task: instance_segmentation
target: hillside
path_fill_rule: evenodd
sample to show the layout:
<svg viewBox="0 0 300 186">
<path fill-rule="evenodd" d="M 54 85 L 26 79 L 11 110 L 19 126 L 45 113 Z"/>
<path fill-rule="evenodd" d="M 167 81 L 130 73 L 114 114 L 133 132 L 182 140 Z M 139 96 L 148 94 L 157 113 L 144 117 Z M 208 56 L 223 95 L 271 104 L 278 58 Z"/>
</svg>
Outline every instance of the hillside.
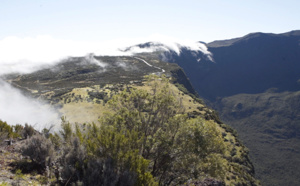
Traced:
<svg viewBox="0 0 300 186">
<path fill-rule="evenodd" d="M 221 122 L 213 110 L 207 108 L 197 96 L 193 88 L 182 69 L 178 65 L 162 62 L 156 58 L 145 54 L 137 57 L 131 57 L 121 56 L 117 57 L 103 56 L 90 56 L 79 58 L 70 58 L 56 65 L 28 74 L 13 74 L 5 76 L 5 80 L 15 87 L 21 90 L 27 95 L 37 99 L 46 101 L 60 112 L 69 122 L 83 124 L 82 136 L 77 131 L 72 134 L 78 137 L 88 145 L 91 139 L 85 131 L 93 132 L 88 128 L 84 128 L 93 122 L 99 126 L 99 118 L 103 123 L 98 127 L 104 127 L 106 122 L 112 121 L 117 123 L 123 120 L 113 120 L 121 116 L 125 119 L 135 116 L 135 112 L 139 112 L 140 122 L 144 121 L 143 117 L 153 114 L 153 118 L 164 117 L 166 111 L 170 118 L 167 123 L 162 122 L 160 127 L 151 129 L 157 132 L 145 142 L 152 144 L 148 147 L 154 150 L 158 148 L 157 155 L 151 151 L 141 151 L 149 166 L 153 166 L 152 176 L 160 183 L 183 183 L 190 179 L 196 183 L 207 182 L 207 179 L 220 184 L 251 184 L 256 185 L 260 183 L 254 178 L 254 168 L 248 156 L 248 149 L 238 140 L 235 131 Z M 174 133 L 174 138 L 176 142 L 170 150 L 165 152 L 167 156 L 160 156 L 160 148 L 165 149 L 171 148 L 167 146 L 163 147 L 159 145 L 167 145 L 159 141 L 176 131 L 172 128 L 166 128 L 176 117 L 178 121 L 184 121 L 179 133 Z M 194 144 L 193 140 L 183 140 L 190 135 L 189 130 L 194 129 L 198 131 L 194 134 L 199 136 L 202 129 L 194 126 L 196 121 L 202 123 L 201 125 L 205 131 L 201 140 Z M 162 106 L 149 108 L 150 100 L 160 98 L 165 100 L 175 105 L 170 107 L 162 102 Z M 143 105 L 147 106 L 139 111 L 135 104 L 127 99 L 136 94 Z M 169 162 L 172 169 L 163 168 L 163 164 L 156 165 L 156 160 L 151 160 L 152 156 L 163 159 L 158 161 Z M 149 74 L 164 75 L 150 80 L 144 77 Z M 112 103 L 116 103 L 123 98 L 127 100 L 117 107 L 111 107 Z M 94 153 L 94 147 L 85 146 L 90 153 Z M 129 106 L 128 115 L 120 107 L 125 109 Z M 205 136 L 209 133 L 211 139 L 207 141 Z M 196 150 L 193 145 L 199 146 L 202 150 Z M 192 171 L 194 176 L 188 174 L 187 170 Z M 107 113 L 111 113 L 114 117 L 107 117 Z M 197 155 L 198 151 L 203 152 L 201 156 Z M 164 173 L 169 175 L 162 180 Z M 156 115 L 155 108 L 161 114 Z M 103 137 L 113 131 L 107 131 Z M 157 138 L 157 135 L 168 135 Z M 165 106 L 169 109 L 159 109 Z M 69 149 L 66 153 L 74 152 Z M 165 130 L 171 132 L 163 134 Z M 153 93 L 158 96 L 151 97 Z M 143 175 L 148 180 L 147 174 Z M 172 148 L 178 148 L 175 152 Z M 200 163 L 194 165 L 195 161 Z M 175 175 L 174 180 L 170 179 Z M 65 140 L 65 144 L 70 143 Z M 189 161 L 185 163 L 184 159 Z M 179 174 L 184 176 L 180 178 Z"/>
<path fill-rule="evenodd" d="M 239 133 L 241 138 L 248 146 L 257 171 L 257 175 L 264 185 L 298 185 L 300 182 L 299 177 L 300 167 L 298 146 L 300 146 L 299 103 L 300 55 L 300 31 L 293 31 L 282 34 L 274 34 L 256 33 L 245 36 L 236 40 L 229 45 L 225 46 L 223 44 L 228 42 L 221 41 L 208 44 L 209 49 L 214 55 L 214 59 L 218 67 L 215 73 L 210 75 L 211 81 L 206 81 L 203 86 L 207 92 L 205 96 L 211 101 L 220 114 L 222 119 L 233 126 Z M 212 83 L 218 85 L 214 87 L 208 86 Z M 217 42 L 219 46 L 215 46 Z"/>
<path fill-rule="evenodd" d="M 299 153 L 300 139 L 299 141 L 300 127 L 299 91 L 294 92 L 271 93 L 249 94 L 239 94 L 223 98 L 216 103 L 216 107 L 220 114 L 222 119 L 238 130 L 239 135 L 245 144 L 250 150 L 250 156 L 254 163 L 258 177 L 267 185 L 280 185 L 284 184 L 289 185 L 294 185 L 298 183 L 300 159 Z"/>
<path fill-rule="evenodd" d="M 299 101 L 298 92 L 300 89 L 300 62 L 300 31 L 294 31 L 286 33 L 280 34 L 256 33 L 252 33 L 242 37 L 221 41 L 217 41 L 207 44 L 208 50 L 211 54 L 206 54 L 200 51 L 195 51 L 185 47 L 182 47 L 179 54 L 171 51 L 162 51 L 157 57 L 167 62 L 175 63 L 182 67 L 200 97 L 204 98 L 206 103 L 211 106 L 219 112 L 222 120 L 235 128 L 238 132 L 242 140 L 249 146 L 250 154 L 254 161 L 258 178 L 261 179 L 263 185 L 299 185 L 300 181 L 297 173 L 300 172 L 299 155 L 298 148 L 300 140 L 299 137 Z"/>
<path fill-rule="evenodd" d="M 276 88 L 279 92 L 288 91 L 296 91 L 300 89 L 299 78 L 300 80 L 300 75 L 298 71 L 300 67 L 299 59 L 300 55 L 300 50 L 299 42 L 300 36 L 299 31 L 283 34 L 276 34 L 254 33 L 243 37 L 228 46 L 215 47 L 213 43 L 208 45 L 209 50 L 213 53 L 216 64 L 215 72 L 209 76 L 206 78 L 211 78 L 210 83 L 216 83 L 216 87 L 210 87 L 207 82 L 203 82 L 203 87 L 208 94 L 210 94 L 210 98 L 213 99 L 219 96 L 224 97 L 240 93 L 251 93 L 249 94 L 261 93 L 271 88 Z"/>
<path fill-rule="evenodd" d="M 71 121 L 84 122 L 97 122 L 99 115 L 94 111 L 89 114 L 91 106 L 95 110 L 103 108 L 99 101 L 94 105 L 95 99 L 101 99 L 106 102 L 117 92 L 122 89 L 124 85 L 141 85 L 145 75 L 152 74 L 160 75 L 163 68 L 166 75 L 174 77 L 173 84 L 183 84 L 186 90 L 193 94 L 197 94 L 180 67 L 175 64 L 163 63 L 154 58 L 147 58 L 147 62 L 151 63 L 153 66 L 145 63 L 140 59 L 133 57 L 121 56 L 117 57 L 105 56 L 97 56 L 89 55 L 89 56 L 77 58 L 70 58 L 63 61 L 54 66 L 47 67 L 29 74 L 22 75 L 16 74 L 5 75 L 4 79 L 15 87 L 23 91 L 23 93 L 31 97 L 39 99 L 47 102 L 55 107 L 65 116 Z M 78 116 L 75 111 L 80 111 L 85 114 L 85 117 Z M 77 106 L 78 102 L 82 105 Z"/>
</svg>

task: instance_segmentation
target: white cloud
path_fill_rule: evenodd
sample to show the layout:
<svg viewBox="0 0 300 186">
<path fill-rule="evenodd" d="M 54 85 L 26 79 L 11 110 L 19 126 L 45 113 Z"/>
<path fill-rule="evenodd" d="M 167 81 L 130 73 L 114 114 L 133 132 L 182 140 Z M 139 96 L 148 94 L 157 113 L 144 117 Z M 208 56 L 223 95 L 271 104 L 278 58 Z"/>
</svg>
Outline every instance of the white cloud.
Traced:
<svg viewBox="0 0 300 186">
<path fill-rule="evenodd" d="M 140 49 L 136 48 L 129 53 L 125 53 L 119 50 L 131 46 L 151 41 L 155 43 L 160 43 L 164 45 L 162 48 L 166 50 L 172 50 L 179 54 L 180 52 L 180 47 L 186 47 L 191 50 L 203 52 L 207 54 L 210 54 L 205 45 L 198 42 L 186 40 L 181 40 L 156 34 L 145 38 L 124 38 L 107 41 L 77 41 L 58 39 L 46 35 L 42 35 L 34 37 L 21 38 L 12 36 L 0 40 L 0 75 L 5 73 L 18 72 L 25 73 L 33 71 L 46 64 L 51 64 L 70 56 L 75 57 L 80 56 L 84 56 L 90 53 L 94 53 L 96 55 L 132 55 L 133 52 L 149 52 L 156 49 Z"/>
<path fill-rule="evenodd" d="M 58 113 L 52 108 L 48 105 L 42 103 L 36 100 L 25 97 L 18 89 L 14 88 L 5 82 L 0 80 L 0 120 L 5 121 L 10 124 L 20 124 L 24 125 L 26 123 L 33 125 L 37 129 L 41 129 L 45 127 L 49 127 L 51 125 L 58 125 L 60 122 L 60 117 Z"/>
</svg>

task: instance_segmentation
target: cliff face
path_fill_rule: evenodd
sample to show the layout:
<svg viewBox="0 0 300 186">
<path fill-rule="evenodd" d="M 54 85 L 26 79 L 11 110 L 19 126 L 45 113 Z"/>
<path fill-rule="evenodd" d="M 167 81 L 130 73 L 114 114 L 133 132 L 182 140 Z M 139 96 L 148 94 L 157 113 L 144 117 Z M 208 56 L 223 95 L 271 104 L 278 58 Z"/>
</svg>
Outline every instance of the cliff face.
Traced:
<svg viewBox="0 0 300 186">
<path fill-rule="evenodd" d="M 300 47 L 299 42 L 300 38 L 299 34 L 294 34 L 290 33 L 277 35 L 273 34 L 254 33 L 241 38 L 228 46 L 224 46 L 214 47 L 214 44 L 208 44 L 209 50 L 213 53 L 215 61 L 217 65 L 216 72 L 209 75 L 212 79 L 210 83 L 216 83 L 216 88 L 205 89 L 211 93 L 212 93 L 213 98 L 220 96 L 220 97 L 229 96 L 240 93 L 261 93 L 271 88 L 275 88 L 279 91 L 296 91 L 300 89 L 299 81 L 300 75 L 298 71 L 300 68 L 299 57 L 300 59 Z M 203 86 L 204 90 L 208 84 L 204 84 Z"/>
</svg>

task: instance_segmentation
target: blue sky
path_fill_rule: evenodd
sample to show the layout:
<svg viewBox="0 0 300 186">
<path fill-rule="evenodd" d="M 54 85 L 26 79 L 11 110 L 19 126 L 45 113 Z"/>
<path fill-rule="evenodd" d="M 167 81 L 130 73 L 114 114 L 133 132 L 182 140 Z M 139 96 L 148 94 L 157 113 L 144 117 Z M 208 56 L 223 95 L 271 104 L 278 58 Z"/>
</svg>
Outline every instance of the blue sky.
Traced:
<svg viewBox="0 0 300 186">
<path fill-rule="evenodd" d="M 35 37 L 39 35 L 48 35 L 58 39 L 82 41 L 99 41 L 110 40 L 120 38 L 142 38 L 157 34 L 175 38 L 209 42 L 214 40 L 227 39 L 242 36 L 252 32 L 265 32 L 280 33 L 298 29 L 300 28 L 300 1 L 294 0 L 253 0 L 249 1 L 237 0 L 212 0 L 208 1 L 198 0 L 173 1 L 165 0 L 140 1 L 130 0 L 126 1 L 106 0 L 104 1 L 88 0 L 28 0 L 24 1 L 10 0 L 2 0 L 0 8 L 0 40 L 10 36 L 14 36 L 22 38 L 27 37 Z"/>
<path fill-rule="evenodd" d="M 263 32 L 282 33 L 300 28 L 300 0 L 290 0 L 210 0 L 161 0 L 141 1 L 129 0 L 125 1 L 109 0 L 17 0 L 2 0 L 0 6 L 0 75 L 13 72 L 27 73 L 42 68 L 44 64 L 53 64 L 68 56 L 83 56 L 89 53 L 93 53 L 97 55 L 121 55 L 117 48 L 130 46 L 134 44 L 155 40 L 163 43 L 172 48 L 178 47 L 177 42 L 198 50 L 205 51 L 208 49 L 204 45 L 200 47 L 196 41 L 210 42 L 216 40 L 240 37 L 252 32 Z M 55 117 L 56 113 L 52 111 L 45 111 L 35 104 L 27 104 L 32 100 L 29 100 L 3 82 L 0 77 L 0 107 L 1 119 L 12 124 L 29 122 L 31 124 L 49 121 Z M 19 113 L 17 117 L 10 113 Z"/>
</svg>

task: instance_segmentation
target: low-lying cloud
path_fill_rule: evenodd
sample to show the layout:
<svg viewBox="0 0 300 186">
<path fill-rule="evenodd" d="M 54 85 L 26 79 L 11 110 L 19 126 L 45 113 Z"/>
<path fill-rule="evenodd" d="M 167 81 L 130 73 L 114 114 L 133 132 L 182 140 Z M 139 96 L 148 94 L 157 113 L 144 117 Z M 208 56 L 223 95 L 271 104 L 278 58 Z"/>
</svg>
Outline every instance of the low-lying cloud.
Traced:
<svg viewBox="0 0 300 186">
<path fill-rule="evenodd" d="M 0 120 L 8 122 L 10 124 L 19 124 L 23 125 L 27 123 L 34 126 L 37 129 L 41 129 L 45 127 L 49 127 L 52 125 L 59 125 L 60 121 L 60 114 L 48 105 L 33 99 L 29 98 L 25 96 L 18 90 L 7 83 L 1 80 L 0 81 Z"/>
<path fill-rule="evenodd" d="M 65 58 L 70 57 L 84 56 L 90 53 L 95 53 L 95 50 L 99 49 L 99 43 L 89 42 L 75 41 L 56 39 L 49 36 L 38 36 L 33 38 L 26 38 L 8 37 L 0 41 L 0 75 L 10 73 L 16 72 L 25 73 L 31 72 L 37 70 L 43 66 L 55 63 L 60 61 Z"/>
<path fill-rule="evenodd" d="M 198 42 L 185 40 L 180 40 L 159 35 L 155 35 L 143 38 L 127 39 L 119 39 L 108 41 L 77 41 L 58 39 L 45 35 L 41 36 L 21 38 L 11 36 L 0 40 L 0 75 L 14 72 L 27 73 L 40 69 L 44 65 L 52 64 L 60 61 L 68 57 L 78 57 L 85 56 L 90 53 L 97 55 L 107 55 L 114 56 L 133 55 L 134 53 L 145 52 L 151 52 L 157 50 L 157 48 L 148 48 L 142 49 L 137 47 L 123 53 L 122 49 L 139 44 L 149 42 L 158 43 L 162 44 L 159 49 L 171 50 L 180 55 L 181 47 L 185 47 L 191 50 L 200 51 L 206 54 L 211 55 L 204 44 Z"/>
<path fill-rule="evenodd" d="M 83 62 L 84 63 L 89 63 L 97 65 L 103 68 L 107 67 L 108 65 L 108 64 L 103 62 L 99 60 L 94 57 L 94 54 L 89 54 L 85 56 Z"/>
</svg>

